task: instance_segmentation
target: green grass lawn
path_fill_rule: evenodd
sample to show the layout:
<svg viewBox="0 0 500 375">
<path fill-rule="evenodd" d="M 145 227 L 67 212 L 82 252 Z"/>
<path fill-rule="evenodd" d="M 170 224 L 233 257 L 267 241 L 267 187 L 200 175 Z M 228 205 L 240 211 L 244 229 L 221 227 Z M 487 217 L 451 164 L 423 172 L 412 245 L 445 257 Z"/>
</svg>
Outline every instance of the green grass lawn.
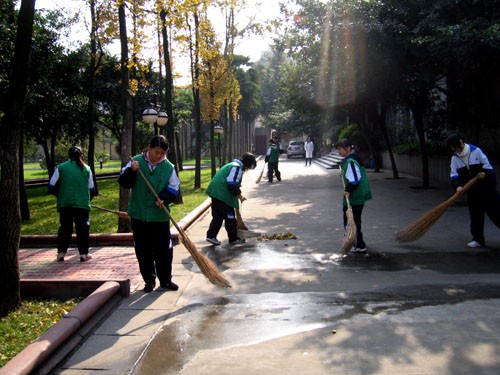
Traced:
<svg viewBox="0 0 500 375">
<path fill-rule="evenodd" d="M 30 220 L 22 222 L 21 229 L 21 234 L 26 235 L 57 234 L 59 223 L 59 216 L 56 210 L 56 197 L 47 193 L 47 187 L 40 187 L 27 189 L 30 214 Z M 179 177 L 181 181 L 181 191 L 184 203 L 183 204 L 173 205 L 171 211 L 173 218 L 177 221 L 181 219 L 202 203 L 208 197 L 204 192 L 211 179 L 210 168 L 204 168 L 201 173 L 202 188 L 198 190 L 194 190 L 194 170 L 187 170 L 179 172 Z M 92 200 L 92 204 L 114 210 L 118 210 L 119 196 L 119 185 L 116 178 L 98 181 L 99 195 Z M 91 228 L 90 226 L 91 233 L 117 233 L 118 219 L 116 215 L 96 209 L 92 209 L 90 215 Z"/>
<path fill-rule="evenodd" d="M 11 359 L 37 338 L 80 302 L 83 298 L 76 298 L 63 301 L 54 299 L 48 300 L 24 300 L 21 305 L 17 310 L 10 312 L 7 316 L 0 318 L 0 337 L 3 337 L 0 341 L 0 367 L 2 367 Z"/>
<path fill-rule="evenodd" d="M 56 322 L 67 312 L 77 305 L 81 299 L 71 299 L 66 301 L 54 300 L 23 300 L 20 307 L 6 316 L 0 319 L 0 368 L 4 365 Z M 22 234 L 57 234 L 59 216 L 56 210 L 56 198 L 48 193 L 46 187 L 27 189 L 31 220 L 22 222 Z M 184 203 L 172 206 L 172 214 L 175 220 L 180 220 L 204 201 L 207 197 L 205 190 L 210 180 L 210 168 L 202 169 L 202 189 L 194 190 L 194 170 L 180 172 L 181 187 Z M 119 186 L 116 179 L 97 181 L 100 195 L 94 199 L 92 203 L 109 209 L 118 210 Z M 118 217 L 113 214 L 94 209 L 91 212 L 91 233 L 113 233 L 117 231 Z M 31 178 L 45 178 L 41 176 Z M 119 161 L 117 167 L 119 171 Z"/>
</svg>

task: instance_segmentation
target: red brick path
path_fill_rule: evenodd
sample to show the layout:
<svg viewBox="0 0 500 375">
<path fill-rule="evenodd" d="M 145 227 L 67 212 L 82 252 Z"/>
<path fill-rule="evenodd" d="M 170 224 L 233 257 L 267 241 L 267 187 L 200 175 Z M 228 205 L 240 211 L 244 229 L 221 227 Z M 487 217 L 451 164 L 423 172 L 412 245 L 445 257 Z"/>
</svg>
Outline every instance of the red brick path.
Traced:
<svg viewBox="0 0 500 375">
<path fill-rule="evenodd" d="M 56 262 L 57 249 L 53 248 L 28 248 L 19 250 L 19 262 L 21 279 L 83 280 L 109 280 L 130 279 L 130 288 L 132 292 L 138 287 L 142 286 L 142 279 L 139 272 L 138 266 L 133 246 L 108 246 L 104 247 L 92 247 L 90 252 L 93 258 L 85 262 L 80 262 L 78 251 L 74 248 L 70 248 L 65 258 L 65 262 Z"/>
</svg>

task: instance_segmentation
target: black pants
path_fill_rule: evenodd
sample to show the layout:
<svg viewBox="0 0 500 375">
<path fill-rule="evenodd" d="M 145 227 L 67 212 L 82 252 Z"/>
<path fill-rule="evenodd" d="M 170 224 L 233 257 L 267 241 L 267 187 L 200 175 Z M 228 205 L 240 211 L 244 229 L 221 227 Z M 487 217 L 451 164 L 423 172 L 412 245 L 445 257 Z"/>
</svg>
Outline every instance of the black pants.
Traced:
<svg viewBox="0 0 500 375">
<path fill-rule="evenodd" d="M 495 191 L 490 193 L 480 194 L 468 194 L 467 198 L 470 220 L 470 231 L 474 240 L 485 246 L 484 227 L 485 214 L 489 215 L 488 216 L 495 225 L 500 228 L 500 195 Z"/>
<path fill-rule="evenodd" d="M 308 164 L 309 162 L 309 165 L 312 165 L 312 158 L 306 158 L 305 163 L 306 167 Z"/>
<path fill-rule="evenodd" d="M 271 182 L 273 181 L 273 175 L 275 175 L 278 181 L 281 181 L 281 174 L 279 170 L 278 169 L 278 163 L 270 163 L 269 161 L 268 166 L 268 181 Z"/>
<path fill-rule="evenodd" d="M 70 243 L 73 231 L 73 223 L 75 224 L 77 244 L 80 255 L 88 254 L 89 250 L 89 230 L 90 226 L 89 215 L 89 210 L 71 207 L 64 207 L 59 210 L 60 224 L 58 231 L 58 252 L 66 253 Z"/>
<path fill-rule="evenodd" d="M 234 208 L 217 199 L 212 197 L 211 209 L 212 215 L 212 219 L 210 223 L 209 228 L 207 232 L 207 238 L 216 238 L 221 228 L 223 223 L 227 232 L 229 243 L 234 242 L 237 238 L 237 221 Z"/>
<path fill-rule="evenodd" d="M 356 226 L 356 247 L 361 248 L 367 248 L 363 238 L 362 229 L 362 220 L 361 218 L 364 205 L 351 205 L 352 210 L 354 222 Z M 348 208 L 347 206 L 343 206 L 343 214 L 344 228 L 348 227 L 347 226 L 347 217 L 346 213 Z"/>
<path fill-rule="evenodd" d="M 173 249 L 171 239 L 170 226 L 168 221 L 162 222 L 148 222 L 132 219 L 131 223 L 133 234 L 136 257 L 138 261 L 140 272 L 145 283 L 150 284 L 155 284 L 157 276 L 162 286 L 171 283 L 172 272 Z"/>
</svg>

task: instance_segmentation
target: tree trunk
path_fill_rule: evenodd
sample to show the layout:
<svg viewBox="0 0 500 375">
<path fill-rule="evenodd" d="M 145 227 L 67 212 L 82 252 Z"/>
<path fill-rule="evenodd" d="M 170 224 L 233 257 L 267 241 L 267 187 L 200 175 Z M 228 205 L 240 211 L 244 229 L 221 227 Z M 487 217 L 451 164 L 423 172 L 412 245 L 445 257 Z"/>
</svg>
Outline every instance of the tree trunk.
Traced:
<svg viewBox="0 0 500 375">
<path fill-rule="evenodd" d="M 197 10 L 194 10 L 193 16 L 195 27 L 195 43 L 194 47 L 190 45 L 191 61 L 192 87 L 194 106 L 194 112 L 193 110 L 195 129 L 195 170 L 194 189 L 201 189 L 201 157 L 202 135 L 201 126 L 202 128 L 201 119 L 201 106 L 199 86 L 200 71 L 199 62 L 199 20 Z"/>
<path fill-rule="evenodd" d="M 429 168 L 429 162 L 426 145 L 425 137 L 425 133 L 423 119 L 423 111 L 422 107 L 417 104 L 412 106 L 412 110 L 414 117 L 415 125 L 417 134 L 419 141 L 420 150 L 422 163 L 422 183 L 423 188 L 427 189 L 430 187 Z"/>
<path fill-rule="evenodd" d="M 121 95 L 123 106 L 123 122 L 120 134 L 120 148 L 121 164 L 124 166 L 129 162 L 132 155 L 132 132 L 133 126 L 132 103 L 132 98 L 129 93 L 129 70 L 127 66 L 128 62 L 128 44 L 125 9 L 125 4 L 120 4 L 119 9 L 120 40 L 121 46 Z M 119 211 L 127 211 L 130 194 L 130 189 L 125 189 L 120 186 L 119 207 Z M 120 233 L 131 232 L 130 220 L 119 218 L 118 231 Z"/>
<path fill-rule="evenodd" d="M 89 141 L 88 152 L 88 159 L 87 161 L 93 174 L 94 186 L 97 195 L 98 193 L 98 187 L 95 170 L 95 128 L 95 112 L 94 108 L 95 94 L 95 80 L 97 65 L 97 44 L 96 40 L 97 36 L 97 24 L 95 6 L 96 0 L 90 0 L 91 20 L 91 27 L 90 44 L 91 50 L 89 68 L 88 96 L 87 111 L 87 125 Z"/>
<path fill-rule="evenodd" d="M 393 176 L 394 179 L 398 179 L 399 176 L 392 148 L 392 144 L 391 144 L 386 123 L 386 107 L 382 104 L 380 108 L 379 121 L 379 127 L 384 138 L 390 159 Z"/>
<path fill-rule="evenodd" d="M 23 129 L 22 126 L 20 130 L 19 153 L 19 164 L 20 162 L 19 171 L 19 178 L 20 200 L 20 206 L 21 220 L 26 221 L 30 219 L 30 214 L 29 207 L 28 198 L 25 186 L 24 171 L 24 142 Z"/>
<path fill-rule="evenodd" d="M 0 124 L 0 170 L 0 206 L 2 210 L 2 219 L 0 225 L 0 316 L 4 316 L 20 304 L 20 280 L 18 258 L 21 225 L 19 201 L 19 151 L 20 131 L 23 117 L 30 65 L 30 57 L 35 9 L 35 0 L 22 0 L 19 15 L 14 55 L 5 115 L 3 120 Z"/>
<path fill-rule="evenodd" d="M 170 52 L 168 36 L 166 25 L 166 13 L 163 9 L 160 13 L 160 18 L 162 23 L 161 28 L 163 43 L 163 50 L 165 70 L 165 109 L 168 116 L 168 121 L 166 125 L 167 140 L 170 146 L 168 152 L 168 158 L 174 165 L 175 171 L 177 175 L 179 174 L 178 153 L 178 144 L 174 127 L 175 122 L 173 108 L 173 92 L 174 88 L 172 71 L 170 61 Z M 175 202 L 177 204 L 182 204 L 183 202 L 182 193 L 180 189 Z"/>
</svg>

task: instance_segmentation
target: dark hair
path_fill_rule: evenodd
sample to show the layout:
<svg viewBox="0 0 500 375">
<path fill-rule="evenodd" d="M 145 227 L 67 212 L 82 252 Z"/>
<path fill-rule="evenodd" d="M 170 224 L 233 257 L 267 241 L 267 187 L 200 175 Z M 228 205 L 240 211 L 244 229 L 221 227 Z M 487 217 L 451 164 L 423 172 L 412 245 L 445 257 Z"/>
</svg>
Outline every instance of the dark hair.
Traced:
<svg viewBox="0 0 500 375">
<path fill-rule="evenodd" d="M 452 135 L 447 138 L 446 143 L 447 147 L 458 148 L 461 146 L 461 139 L 463 142 L 463 137 L 461 134 L 457 133 Z"/>
<path fill-rule="evenodd" d="M 269 143 L 273 143 L 274 145 L 275 142 L 273 138 L 270 138 L 268 142 Z"/>
<path fill-rule="evenodd" d="M 251 153 L 247 152 L 243 154 L 240 159 L 242 162 L 245 170 L 251 169 L 256 167 L 256 156 Z"/>
<path fill-rule="evenodd" d="M 345 138 L 340 140 L 335 144 L 335 148 L 349 148 L 347 147 L 353 148 L 353 146 L 349 139 Z"/>
<path fill-rule="evenodd" d="M 164 136 L 162 135 L 155 135 L 151 140 L 149 144 L 150 148 L 159 147 L 163 149 L 165 151 L 167 151 L 169 147 L 168 142 Z"/>
<path fill-rule="evenodd" d="M 80 147 L 76 146 L 72 146 L 68 151 L 68 155 L 69 159 L 76 162 L 80 168 L 83 168 L 84 164 L 83 155 L 83 153 Z"/>
</svg>

